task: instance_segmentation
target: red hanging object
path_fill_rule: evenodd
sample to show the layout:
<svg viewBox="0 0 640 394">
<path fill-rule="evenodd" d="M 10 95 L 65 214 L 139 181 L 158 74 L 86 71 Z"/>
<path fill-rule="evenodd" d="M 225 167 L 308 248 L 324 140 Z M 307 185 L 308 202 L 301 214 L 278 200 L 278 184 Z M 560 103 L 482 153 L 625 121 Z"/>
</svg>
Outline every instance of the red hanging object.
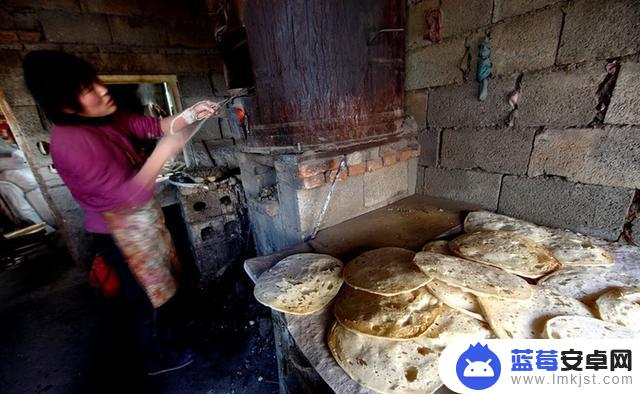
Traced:
<svg viewBox="0 0 640 394">
<path fill-rule="evenodd" d="M 107 263 L 102 256 L 96 256 L 93 261 L 91 270 L 89 274 L 89 284 L 96 289 L 100 290 L 105 297 L 112 297 L 118 294 L 120 285 L 119 280 L 114 268 Z"/>
</svg>

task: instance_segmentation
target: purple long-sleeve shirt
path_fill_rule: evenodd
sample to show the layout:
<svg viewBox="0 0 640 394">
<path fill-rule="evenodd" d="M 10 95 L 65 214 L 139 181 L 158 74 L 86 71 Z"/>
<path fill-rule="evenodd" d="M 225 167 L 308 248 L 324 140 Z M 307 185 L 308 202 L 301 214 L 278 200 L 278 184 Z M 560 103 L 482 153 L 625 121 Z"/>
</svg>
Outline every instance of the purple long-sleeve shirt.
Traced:
<svg viewBox="0 0 640 394">
<path fill-rule="evenodd" d="M 54 166 L 73 196 L 85 213 L 84 224 L 87 231 L 95 233 L 111 233 L 100 213 L 117 208 L 125 208 L 139 206 L 149 201 L 154 196 L 155 184 L 143 187 L 132 180 L 138 170 L 130 157 L 135 150 L 130 139 L 148 139 L 159 138 L 163 135 L 159 120 L 141 115 L 120 115 L 114 115 L 112 123 L 103 125 L 90 125 L 64 126 L 54 125 L 51 131 L 51 139 L 50 150 Z"/>
</svg>

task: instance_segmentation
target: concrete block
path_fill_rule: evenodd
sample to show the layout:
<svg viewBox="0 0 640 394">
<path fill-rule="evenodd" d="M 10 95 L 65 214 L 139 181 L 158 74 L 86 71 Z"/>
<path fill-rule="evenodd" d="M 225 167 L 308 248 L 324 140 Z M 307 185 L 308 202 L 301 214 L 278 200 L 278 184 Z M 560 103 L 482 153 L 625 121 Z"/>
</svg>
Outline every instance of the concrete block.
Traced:
<svg viewBox="0 0 640 394">
<path fill-rule="evenodd" d="M 178 72 L 176 65 L 169 60 L 167 55 L 159 53 L 116 53 L 114 54 L 108 54 L 104 60 L 103 66 L 112 70 L 112 72 L 139 73 L 169 73 Z"/>
<path fill-rule="evenodd" d="M 392 166 L 385 167 L 377 171 L 373 172 L 365 173 L 364 178 L 364 206 L 369 207 L 376 206 L 397 196 L 408 193 L 409 187 L 409 180 L 408 161 L 406 162 L 400 162 Z"/>
<path fill-rule="evenodd" d="M 558 56 L 558 64 L 565 64 L 576 63 L 594 59 L 605 59 L 632 54 L 640 51 L 640 3 L 636 0 L 609 0 L 605 2 L 598 0 L 578 0 L 570 3 L 566 10 L 566 16 Z"/>
<path fill-rule="evenodd" d="M 417 170 L 416 188 L 414 194 L 423 194 L 424 190 L 424 185 L 425 167 L 418 165 Z"/>
<path fill-rule="evenodd" d="M 629 124 L 640 125 L 640 105 L 638 105 L 638 99 L 640 96 L 640 63 L 636 62 L 626 61 L 622 63 L 621 67 L 611 101 L 605 117 L 605 122 L 611 124 Z"/>
<path fill-rule="evenodd" d="M 405 112 L 409 115 L 413 117 L 417 124 L 419 131 L 427 127 L 427 103 L 428 95 L 426 91 L 413 91 L 411 92 L 405 92 Z"/>
<path fill-rule="evenodd" d="M 21 51 L 15 50 L 5 49 L 7 50 L 0 50 L 0 74 L 9 74 L 22 73 L 22 64 Z"/>
<path fill-rule="evenodd" d="M 530 12 L 531 11 L 545 7 L 549 5 L 557 3 L 564 0 L 494 0 L 494 8 L 493 21 L 496 22 L 506 18 Z"/>
<path fill-rule="evenodd" d="M 346 164 L 349 166 L 359 165 L 363 164 L 365 160 L 363 151 L 358 151 L 351 153 L 347 154 Z"/>
<path fill-rule="evenodd" d="M 220 166 L 230 168 L 230 169 L 239 168 L 238 159 L 236 155 L 237 151 L 236 147 L 231 143 L 225 140 L 207 140 L 202 142 L 206 145 L 208 151 L 214 162 L 215 166 Z"/>
<path fill-rule="evenodd" d="M 211 83 L 208 74 L 183 74 L 178 76 L 178 86 L 182 97 L 213 97 L 214 95 Z"/>
<path fill-rule="evenodd" d="M 444 130 L 442 136 L 442 147 L 440 163 L 443 167 L 463 169 L 472 169 L 477 168 L 491 172 L 514 174 L 522 174 L 526 173 L 536 128 L 528 128 L 475 129 L 466 128 L 459 130 Z"/>
<path fill-rule="evenodd" d="M 439 8 L 439 0 L 426 0 L 428 1 L 414 2 L 409 3 L 407 9 L 406 36 L 405 41 L 407 49 L 414 49 L 422 46 L 431 44 L 431 42 L 423 38 L 426 28 L 425 11 Z"/>
<path fill-rule="evenodd" d="M 557 179 L 533 178 L 510 176 L 506 176 L 503 183 L 498 212 L 510 216 L 526 220 L 543 225 L 560 228 L 566 228 L 582 233 L 610 240 L 617 239 L 621 231 L 629 210 L 635 191 L 630 189 L 601 186 L 577 184 Z"/>
<path fill-rule="evenodd" d="M 214 167 L 215 165 L 212 160 L 207 151 L 206 147 L 202 141 L 192 140 L 187 146 L 190 159 L 190 167 L 201 168 L 205 167 L 206 168 Z"/>
<path fill-rule="evenodd" d="M 427 167 L 424 170 L 423 190 L 422 194 L 429 196 L 448 199 L 473 204 L 484 209 L 491 210 L 496 210 L 498 204 L 502 175 L 498 174 L 493 174 L 475 171 L 457 170 L 452 170 Z"/>
<path fill-rule="evenodd" d="M 117 16 L 109 16 L 109 22 L 114 44 L 137 46 L 162 46 L 168 43 L 167 35 L 164 25 L 159 22 L 151 21 L 147 19 L 132 18 Z"/>
<path fill-rule="evenodd" d="M 491 32 L 491 42 L 493 70 L 493 75 L 508 75 L 517 72 L 536 70 L 553 66 L 560 37 L 563 15 L 561 8 L 553 8 L 535 14 L 518 17 L 494 26 Z"/>
<path fill-rule="evenodd" d="M 36 13 L 32 10 L 8 10 L 4 8 L 0 10 L 0 24 L 3 30 L 23 30 L 34 31 L 40 29 Z"/>
<path fill-rule="evenodd" d="M 204 73 L 210 71 L 209 60 L 207 56 L 203 54 L 167 54 L 167 60 L 174 71 L 172 72 L 181 73 Z"/>
<path fill-rule="evenodd" d="M 142 10 L 137 1 L 123 0 L 82 0 L 83 9 L 93 13 L 101 13 L 113 15 L 131 16 L 136 15 L 141 15 Z"/>
<path fill-rule="evenodd" d="M 246 195 L 250 197 L 256 196 L 265 187 L 273 185 L 276 183 L 276 172 L 274 167 L 262 165 L 257 162 L 252 158 L 259 155 L 253 155 L 242 153 L 238 153 L 238 164 L 241 172 L 240 176 Z"/>
<path fill-rule="evenodd" d="M 462 82 L 462 73 L 459 67 L 462 58 L 465 52 L 465 38 L 454 38 L 421 48 L 407 54 L 406 59 L 406 67 L 405 90 L 419 89 Z"/>
<path fill-rule="evenodd" d="M 65 221 L 74 215 L 82 215 L 82 212 L 79 206 L 73 198 L 69 190 L 66 186 L 59 186 L 57 187 L 47 188 L 46 193 L 50 198 L 53 205 L 52 208 L 57 217 L 62 217 Z"/>
<path fill-rule="evenodd" d="M 10 107 L 21 106 L 35 106 L 35 102 L 27 89 L 21 72 L 17 72 L 10 74 L 0 74 L 0 89 L 4 92 L 5 98 Z"/>
<path fill-rule="evenodd" d="M 224 74 L 220 73 L 211 73 L 210 76 L 211 83 L 213 87 L 213 91 L 215 96 L 222 97 L 226 95 L 228 90 Z"/>
<path fill-rule="evenodd" d="M 38 141 L 44 140 L 44 138 L 30 137 L 25 137 L 24 140 L 24 144 L 21 145 L 21 148 L 25 154 L 28 162 L 32 168 L 47 167 L 53 163 L 50 155 L 45 156 L 39 153 L 37 146 Z"/>
<path fill-rule="evenodd" d="M 562 176 L 574 182 L 640 189 L 640 127 L 608 127 L 604 129 L 587 129 L 547 130 L 536 138 L 528 175 L 532 177 L 546 174 Z"/>
<path fill-rule="evenodd" d="M 227 223 L 231 223 L 228 227 L 233 227 L 238 218 L 230 215 L 223 215 L 219 216 L 216 216 L 200 222 L 189 223 L 187 227 L 191 242 L 196 248 L 202 245 L 216 243 L 222 241 L 226 238 L 225 226 Z"/>
<path fill-rule="evenodd" d="M 342 222 L 362 214 L 365 210 L 364 201 L 364 176 L 358 176 L 356 177 L 349 177 L 344 181 L 340 182 L 336 182 L 331 199 L 320 228 L 325 228 Z M 298 213 L 299 227 L 302 234 L 307 235 L 311 233 L 327 197 L 330 185 L 308 190 L 295 190 Z M 281 200 L 281 207 L 287 206 Z"/>
<path fill-rule="evenodd" d="M 137 2 L 139 3 L 145 16 L 159 18 L 163 18 L 171 20 L 193 20 L 195 15 L 199 14 L 204 15 L 208 15 L 204 2 L 188 3 L 177 2 L 173 0 L 138 0 Z"/>
<path fill-rule="evenodd" d="M 479 84 L 473 80 L 462 85 L 441 87 L 432 90 L 429 95 L 427 119 L 430 127 L 479 127 L 503 124 L 510 111 L 510 107 L 507 100 L 509 93 L 515 88 L 515 79 L 489 79 L 489 96 L 484 102 L 478 101 Z"/>
<path fill-rule="evenodd" d="M 54 173 L 49 170 L 48 166 L 43 166 L 45 167 L 40 167 L 36 169 L 36 173 L 43 181 L 47 188 L 51 188 L 60 186 L 64 185 L 64 183 L 58 174 Z"/>
<path fill-rule="evenodd" d="M 40 117 L 38 109 L 35 105 L 31 106 L 21 106 L 12 108 L 12 112 L 18 124 L 20 131 L 23 136 L 27 136 L 34 135 L 39 136 L 43 135 L 45 129 Z"/>
<path fill-rule="evenodd" d="M 28 0 L 7 0 L 3 1 L 3 6 L 22 8 L 49 9 L 60 9 L 75 10 L 79 10 L 79 6 L 77 0 L 44 0 L 35 2 Z"/>
<path fill-rule="evenodd" d="M 256 210 L 250 202 L 249 207 L 249 211 L 252 233 L 255 241 L 256 251 L 258 255 L 264 255 L 272 253 L 276 251 L 281 250 L 299 243 L 303 240 L 302 234 L 298 232 L 295 226 L 284 225 L 281 216 L 273 217 L 265 215 Z"/>
<path fill-rule="evenodd" d="M 211 140 L 220 139 L 222 132 L 220 128 L 220 119 L 210 119 L 202 125 L 201 129 L 200 129 L 195 137 L 199 140 Z"/>
<path fill-rule="evenodd" d="M 196 48 L 208 48 L 213 49 L 215 46 L 215 39 L 202 39 L 212 32 L 212 28 L 207 24 L 192 20 L 174 20 L 168 27 L 167 31 L 169 43 L 170 46 L 178 46 Z"/>
<path fill-rule="evenodd" d="M 416 189 L 418 181 L 418 158 L 412 158 L 407 161 L 407 173 L 408 185 L 407 194 L 412 195 L 416 193 Z"/>
<path fill-rule="evenodd" d="M 455 36 L 465 32 L 471 31 L 490 24 L 493 5 L 491 1 L 483 0 L 442 0 L 441 8 L 443 15 L 443 33 L 445 37 Z"/>
<path fill-rule="evenodd" d="M 193 251 L 194 259 L 202 278 L 205 283 L 211 283 L 219 278 L 233 266 L 241 264 L 244 254 L 243 247 L 244 243 L 240 240 L 233 239 L 228 241 L 209 244 L 200 246 Z"/>
<path fill-rule="evenodd" d="M 49 41 L 55 43 L 76 43 L 107 44 L 111 43 L 111 35 L 106 15 L 95 14 L 63 12 L 53 11 L 43 11 L 40 15 L 40 22 L 42 26 L 45 38 Z M 130 39 L 135 39 L 135 37 L 130 37 Z"/>
<path fill-rule="evenodd" d="M 440 129 L 428 128 L 419 133 L 418 138 L 419 144 L 420 142 L 421 152 L 419 158 L 420 165 L 434 167 L 437 165 L 439 152 L 440 140 Z"/>
<path fill-rule="evenodd" d="M 188 223 L 195 223 L 213 220 L 213 218 L 222 214 L 221 197 L 218 193 L 211 191 L 201 191 L 201 192 L 185 195 L 178 195 L 184 219 Z"/>
<path fill-rule="evenodd" d="M 523 79 L 517 124 L 529 126 L 541 126 L 545 125 L 574 127 L 579 126 L 585 126 L 590 123 L 596 113 L 597 100 L 595 94 L 606 73 L 604 62 L 585 66 L 565 71 L 544 72 L 527 75 Z"/>
</svg>

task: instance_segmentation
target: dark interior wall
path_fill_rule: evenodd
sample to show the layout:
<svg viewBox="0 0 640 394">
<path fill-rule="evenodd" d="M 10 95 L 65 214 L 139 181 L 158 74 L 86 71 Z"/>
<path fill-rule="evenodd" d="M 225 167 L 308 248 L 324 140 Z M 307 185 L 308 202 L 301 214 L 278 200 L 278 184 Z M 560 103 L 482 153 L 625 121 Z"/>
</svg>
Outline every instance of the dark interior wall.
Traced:
<svg viewBox="0 0 640 394">
<path fill-rule="evenodd" d="M 418 192 L 478 204 L 485 208 L 550 226 L 563 227 L 609 239 L 616 239 L 622 230 L 640 186 L 640 107 L 637 100 L 640 95 L 640 2 L 636 0 L 407 0 L 407 48 L 405 85 L 407 109 L 419 123 L 422 152 L 418 174 Z M 489 95 L 482 103 L 478 98 L 479 84 L 476 79 L 478 44 L 490 33 L 492 76 L 488 79 Z M 441 15 L 442 40 L 436 42 L 423 38 L 428 30 L 425 13 Z"/>
<path fill-rule="evenodd" d="M 12 121 L 21 146 L 56 215 L 75 257 L 81 259 L 85 257 L 82 226 L 82 214 L 58 176 L 50 172 L 47 167 L 51 162 L 50 157 L 39 154 L 35 144 L 39 141 L 48 141 L 49 137 L 32 99 L 24 86 L 21 67 L 22 58 L 28 51 L 42 49 L 61 50 L 75 54 L 92 63 L 100 74 L 118 75 L 165 74 L 176 75 L 183 108 L 203 99 L 222 96 L 226 89 L 224 81 L 222 61 L 215 48 L 212 13 L 217 9 L 217 1 L 125 0 L 53 0 L 41 1 L 7 0 L 2 2 L 0 16 L 0 89 L 13 116 Z M 208 165 L 205 143 L 216 146 L 222 143 L 234 144 L 222 122 L 210 122 L 193 143 L 192 154 L 199 159 L 199 165 Z"/>
</svg>

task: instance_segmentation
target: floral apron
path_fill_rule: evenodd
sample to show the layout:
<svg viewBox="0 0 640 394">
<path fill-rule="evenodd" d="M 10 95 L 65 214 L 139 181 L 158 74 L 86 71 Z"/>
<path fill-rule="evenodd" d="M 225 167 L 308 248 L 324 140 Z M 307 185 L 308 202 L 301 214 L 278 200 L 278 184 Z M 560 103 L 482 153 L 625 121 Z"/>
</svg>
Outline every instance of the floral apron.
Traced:
<svg viewBox="0 0 640 394">
<path fill-rule="evenodd" d="M 163 212 L 158 202 L 154 199 L 140 207 L 103 212 L 102 215 L 112 232 L 112 236 L 122 252 L 132 273 L 147 294 L 154 308 L 158 308 L 174 296 L 177 289 L 176 275 L 179 273 L 180 265 L 172 239 L 165 225 Z"/>
</svg>

